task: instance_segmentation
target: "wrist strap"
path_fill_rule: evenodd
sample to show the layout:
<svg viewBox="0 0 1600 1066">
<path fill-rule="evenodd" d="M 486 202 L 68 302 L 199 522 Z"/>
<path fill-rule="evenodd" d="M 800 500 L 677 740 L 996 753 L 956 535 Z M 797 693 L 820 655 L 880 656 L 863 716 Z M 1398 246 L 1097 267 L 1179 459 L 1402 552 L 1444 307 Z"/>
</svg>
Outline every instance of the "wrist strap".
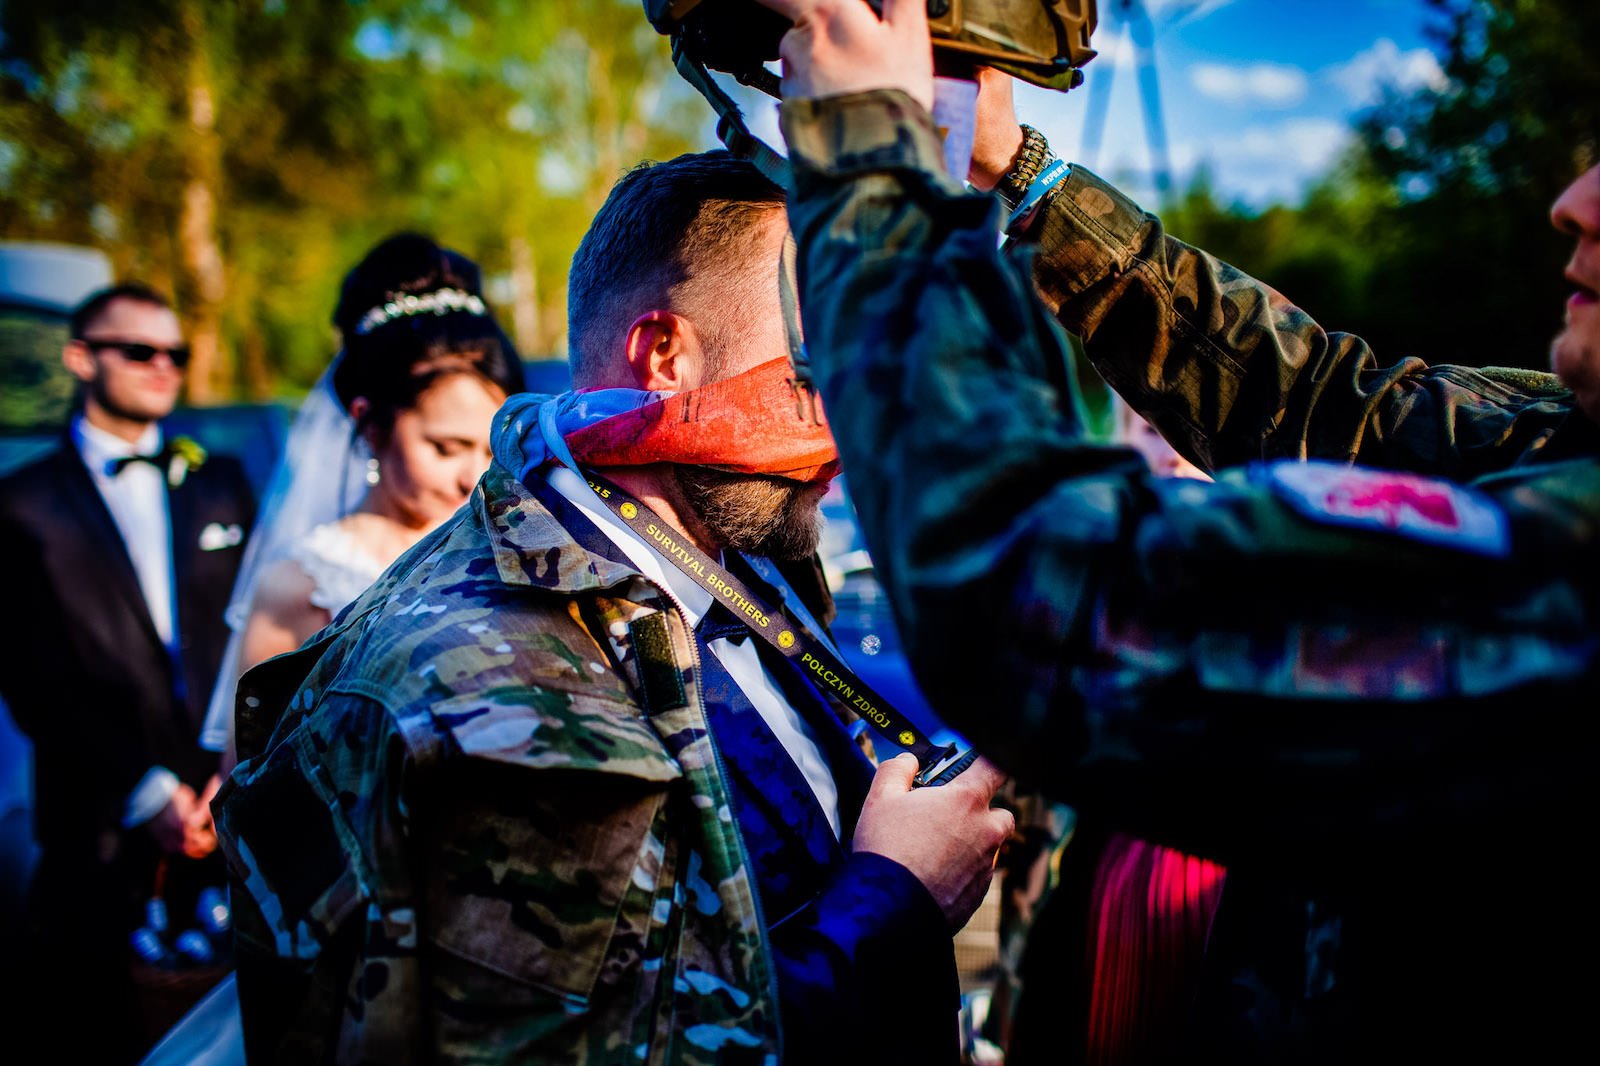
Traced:
<svg viewBox="0 0 1600 1066">
<path fill-rule="evenodd" d="M 1011 234 L 1040 204 L 1070 172 L 1070 163 L 1055 158 L 1029 187 L 1021 200 L 1010 213 L 1005 228 L 1006 234 Z"/>
</svg>

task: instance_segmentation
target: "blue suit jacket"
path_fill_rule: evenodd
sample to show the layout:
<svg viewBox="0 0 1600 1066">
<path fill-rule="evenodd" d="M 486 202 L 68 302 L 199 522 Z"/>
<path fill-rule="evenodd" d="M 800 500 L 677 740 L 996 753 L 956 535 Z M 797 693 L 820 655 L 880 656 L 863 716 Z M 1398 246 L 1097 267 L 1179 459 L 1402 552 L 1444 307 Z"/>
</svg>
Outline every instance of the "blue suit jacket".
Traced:
<svg viewBox="0 0 1600 1066">
<path fill-rule="evenodd" d="M 713 738 L 725 764 L 740 830 L 756 875 L 757 890 L 777 970 L 786 1059 L 791 1062 L 858 1061 L 953 1063 L 959 1059 L 959 993 L 950 928 L 930 894 L 905 867 L 880 855 L 850 852 L 847 847 L 872 778 L 872 766 L 816 691 L 793 666 L 751 639 L 790 701 L 810 723 L 831 768 L 838 789 L 842 839 L 836 838 L 807 781 L 774 735 L 718 662 L 702 645 L 702 687 Z M 825 631 L 769 559 L 740 556 L 730 567 L 771 601 L 778 601 L 837 653 Z M 544 484 L 528 485 L 583 548 L 628 566 L 626 556 L 580 511 Z"/>
</svg>

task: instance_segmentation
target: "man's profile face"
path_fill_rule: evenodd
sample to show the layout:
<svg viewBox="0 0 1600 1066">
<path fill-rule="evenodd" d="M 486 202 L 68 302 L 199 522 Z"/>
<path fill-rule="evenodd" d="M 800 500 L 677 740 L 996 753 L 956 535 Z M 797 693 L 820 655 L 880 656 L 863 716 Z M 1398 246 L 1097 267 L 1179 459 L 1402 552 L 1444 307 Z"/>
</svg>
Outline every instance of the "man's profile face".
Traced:
<svg viewBox="0 0 1600 1066">
<path fill-rule="evenodd" d="M 1592 419 L 1600 423 L 1600 165 L 1590 169 L 1565 190 L 1552 209 L 1552 220 L 1557 229 L 1576 237 L 1576 246 L 1565 275 L 1574 288 L 1567 302 L 1565 327 L 1552 345 L 1552 369 L 1575 394 L 1579 407 Z"/>
<path fill-rule="evenodd" d="M 123 342 L 167 349 L 182 346 L 183 338 L 179 322 L 172 310 L 134 299 L 115 299 L 83 329 L 83 340 L 94 344 L 70 342 L 63 358 L 69 370 L 86 385 L 86 400 L 116 418 L 139 422 L 156 421 L 169 415 L 176 404 L 184 375 L 167 354 L 158 354 L 148 361 L 134 361 L 110 342 Z"/>
</svg>

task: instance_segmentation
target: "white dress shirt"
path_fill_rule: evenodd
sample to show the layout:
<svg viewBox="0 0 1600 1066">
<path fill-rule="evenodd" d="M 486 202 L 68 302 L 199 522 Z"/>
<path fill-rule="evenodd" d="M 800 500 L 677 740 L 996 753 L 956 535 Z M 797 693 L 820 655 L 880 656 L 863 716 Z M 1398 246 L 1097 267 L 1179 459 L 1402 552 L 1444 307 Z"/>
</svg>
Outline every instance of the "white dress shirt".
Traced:
<svg viewBox="0 0 1600 1066">
<path fill-rule="evenodd" d="M 789 701 L 761 662 L 753 635 L 739 644 L 723 637 L 706 644 L 767 724 L 808 782 L 836 837 L 841 833 L 837 786 L 811 727 Z M 550 468 L 549 483 L 588 517 L 644 575 L 667 590 L 685 611 L 689 626 L 696 626 L 713 604 L 713 595 L 669 563 L 642 537 L 612 513 L 576 473 L 560 465 Z"/>
<path fill-rule="evenodd" d="M 154 453 L 162 446 L 160 426 L 153 424 L 133 443 L 95 427 L 81 416 L 72 421 L 72 437 L 98 491 L 109 510 L 131 560 L 156 633 L 170 650 L 176 643 L 170 516 L 164 470 L 143 462 L 129 464 L 118 475 L 111 472 L 112 461 L 129 455 Z M 153 765 L 130 794 L 124 807 L 124 825 L 129 827 L 143 823 L 166 806 L 180 782 L 173 771 Z"/>
</svg>

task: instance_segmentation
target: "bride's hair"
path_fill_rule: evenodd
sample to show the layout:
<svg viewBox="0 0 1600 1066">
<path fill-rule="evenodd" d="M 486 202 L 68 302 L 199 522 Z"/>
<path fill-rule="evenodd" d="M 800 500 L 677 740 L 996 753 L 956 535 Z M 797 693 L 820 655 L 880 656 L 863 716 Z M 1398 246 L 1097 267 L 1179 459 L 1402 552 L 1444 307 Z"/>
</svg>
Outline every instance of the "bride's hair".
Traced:
<svg viewBox="0 0 1600 1066">
<path fill-rule="evenodd" d="M 344 346 L 332 373 L 332 386 L 347 411 L 358 396 L 369 404 L 355 430 L 386 435 L 398 413 L 414 406 L 419 396 L 437 379 L 453 373 L 472 373 L 510 395 L 525 389 L 522 364 L 511 342 L 498 325 L 482 296 L 480 270 L 471 260 L 416 233 L 400 233 L 381 241 L 345 276 L 333 318 Z"/>
</svg>

